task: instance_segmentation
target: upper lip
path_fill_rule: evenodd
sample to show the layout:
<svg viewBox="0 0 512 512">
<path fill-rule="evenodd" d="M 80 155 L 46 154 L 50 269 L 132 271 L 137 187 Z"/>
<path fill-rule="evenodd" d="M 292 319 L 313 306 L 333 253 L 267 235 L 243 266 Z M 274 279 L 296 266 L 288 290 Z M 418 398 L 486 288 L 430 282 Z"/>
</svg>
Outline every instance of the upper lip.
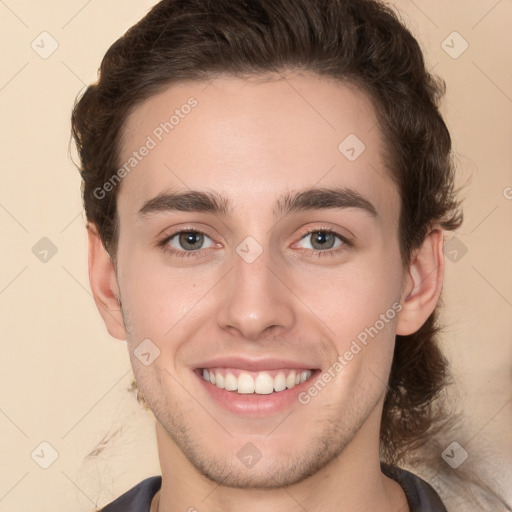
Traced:
<svg viewBox="0 0 512 512">
<path fill-rule="evenodd" d="M 243 358 L 239 356 L 232 356 L 230 357 L 225 357 L 212 359 L 201 363 L 195 366 L 199 369 L 218 368 L 235 368 L 250 371 L 289 369 L 299 369 L 303 370 L 318 369 L 318 365 L 305 362 L 274 358 L 261 358 L 257 359 L 251 358 Z"/>
</svg>

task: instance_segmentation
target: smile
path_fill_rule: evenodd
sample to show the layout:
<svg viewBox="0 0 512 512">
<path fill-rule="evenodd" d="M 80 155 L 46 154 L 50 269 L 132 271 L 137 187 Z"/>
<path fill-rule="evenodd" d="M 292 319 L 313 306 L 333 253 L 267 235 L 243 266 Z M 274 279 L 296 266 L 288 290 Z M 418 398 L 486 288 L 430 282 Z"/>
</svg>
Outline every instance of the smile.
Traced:
<svg viewBox="0 0 512 512">
<path fill-rule="evenodd" d="M 281 392 L 285 390 L 294 388 L 295 386 L 305 382 L 312 377 L 313 370 L 277 369 L 257 372 L 231 368 L 204 368 L 201 372 L 202 378 L 218 388 L 242 394 L 256 394 L 265 395 Z"/>
</svg>

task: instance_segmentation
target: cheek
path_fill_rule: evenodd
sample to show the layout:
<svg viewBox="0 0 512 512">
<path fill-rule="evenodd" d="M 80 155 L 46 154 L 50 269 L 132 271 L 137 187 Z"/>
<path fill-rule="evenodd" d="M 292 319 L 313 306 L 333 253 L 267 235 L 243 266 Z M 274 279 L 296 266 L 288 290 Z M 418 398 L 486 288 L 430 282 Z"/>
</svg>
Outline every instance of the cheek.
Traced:
<svg viewBox="0 0 512 512">
<path fill-rule="evenodd" d="M 192 274 L 190 269 L 186 272 L 180 272 L 163 267 L 157 264 L 149 264 L 148 259 L 133 257 L 123 261 L 119 277 L 123 307 L 129 313 L 134 332 L 144 337 L 159 339 L 170 336 L 174 328 L 183 320 L 189 321 L 194 315 L 195 310 L 205 292 L 205 280 Z"/>
<path fill-rule="evenodd" d="M 351 263 L 330 274 L 323 273 L 305 281 L 296 280 L 295 289 L 297 293 L 311 309 L 319 319 L 326 323 L 342 345 L 355 337 L 366 328 L 371 326 L 390 310 L 400 297 L 401 280 L 396 263 L 392 259 L 383 257 L 375 258 L 369 256 Z M 387 315 L 387 319 L 393 320 L 395 316 L 395 310 L 391 309 Z M 389 335 L 391 320 L 386 325 L 383 334 Z"/>
</svg>

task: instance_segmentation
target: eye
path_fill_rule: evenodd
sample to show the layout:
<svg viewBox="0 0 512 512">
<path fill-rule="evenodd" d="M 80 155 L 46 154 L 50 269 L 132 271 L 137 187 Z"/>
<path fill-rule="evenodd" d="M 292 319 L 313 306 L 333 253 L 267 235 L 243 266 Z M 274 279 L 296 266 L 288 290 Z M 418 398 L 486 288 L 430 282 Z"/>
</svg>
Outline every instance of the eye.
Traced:
<svg viewBox="0 0 512 512">
<path fill-rule="evenodd" d="M 174 233 L 167 237 L 159 243 L 165 252 L 180 257 L 196 256 L 204 249 L 212 247 L 215 245 L 211 239 L 203 232 L 196 230 L 182 230 Z M 207 239 L 210 240 L 210 244 L 205 247 L 203 245 Z"/>
<path fill-rule="evenodd" d="M 164 252 L 173 256 L 180 257 L 200 257 L 204 250 L 217 246 L 205 232 L 195 229 L 177 231 L 167 236 L 158 244 Z M 306 247 L 298 248 L 314 256 L 336 255 L 352 245 L 351 241 L 348 238 L 334 230 L 325 228 L 316 228 L 308 231 L 301 236 L 301 242 L 305 242 Z M 206 247 L 203 245 L 207 242 Z"/>
<path fill-rule="evenodd" d="M 302 249 L 310 251 L 312 250 L 314 255 L 322 256 L 323 255 L 335 255 L 346 248 L 345 246 L 350 246 L 351 242 L 343 235 L 331 229 L 317 229 L 310 230 L 302 236 L 301 241 L 306 242 L 306 247 L 302 247 Z"/>
</svg>

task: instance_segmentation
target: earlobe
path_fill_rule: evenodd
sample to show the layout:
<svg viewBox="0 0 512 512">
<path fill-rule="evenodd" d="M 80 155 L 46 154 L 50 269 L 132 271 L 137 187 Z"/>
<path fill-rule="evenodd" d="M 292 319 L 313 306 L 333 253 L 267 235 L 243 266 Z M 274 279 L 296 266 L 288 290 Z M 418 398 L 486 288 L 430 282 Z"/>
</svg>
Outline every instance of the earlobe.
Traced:
<svg viewBox="0 0 512 512">
<path fill-rule="evenodd" d="M 126 333 L 119 300 L 119 290 L 114 266 L 110 257 L 104 246 L 95 224 L 87 223 L 88 241 L 88 263 L 89 279 L 91 288 L 96 305 L 106 325 L 107 329 L 111 336 L 121 340 L 126 340 Z"/>
<path fill-rule="evenodd" d="M 437 305 L 442 289 L 444 273 L 443 232 L 440 227 L 436 227 L 427 236 L 420 247 L 415 250 L 404 284 L 401 303 L 403 307 L 398 316 L 397 335 L 410 335 L 420 329 Z"/>
</svg>

